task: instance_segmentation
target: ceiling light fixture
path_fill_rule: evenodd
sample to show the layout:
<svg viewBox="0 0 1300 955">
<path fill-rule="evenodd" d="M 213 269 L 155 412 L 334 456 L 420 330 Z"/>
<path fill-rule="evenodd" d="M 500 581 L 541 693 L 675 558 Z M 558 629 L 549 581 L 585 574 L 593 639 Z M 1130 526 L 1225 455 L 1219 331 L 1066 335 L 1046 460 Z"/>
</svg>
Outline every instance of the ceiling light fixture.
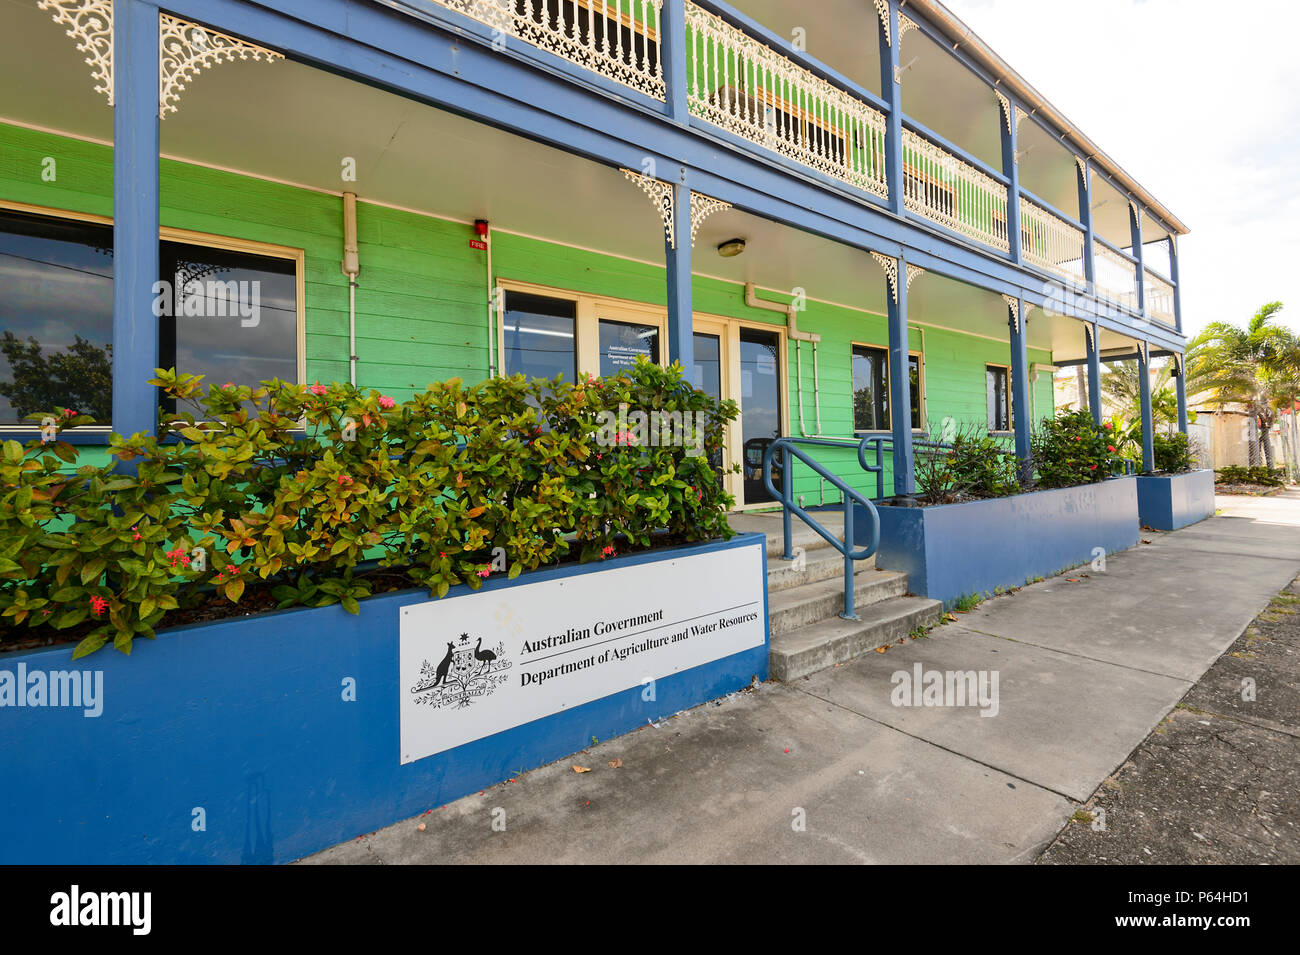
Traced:
<svg viewBox="0 0 1300 955">
<path fill-rule="evenodd" d="M 720 256 L 729 258 L 740 255 L 746 249 L 746 243 L 744 239 L 738 238 L 733 238 L 718 245 L 717 250 Z"/>
</svg>

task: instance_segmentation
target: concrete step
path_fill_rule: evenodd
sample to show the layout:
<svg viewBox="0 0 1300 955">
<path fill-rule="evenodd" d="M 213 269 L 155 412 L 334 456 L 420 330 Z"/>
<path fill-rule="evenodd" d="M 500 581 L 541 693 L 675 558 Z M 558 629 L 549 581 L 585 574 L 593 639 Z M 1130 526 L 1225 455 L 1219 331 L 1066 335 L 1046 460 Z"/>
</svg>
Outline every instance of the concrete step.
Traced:
<svg viewBox="0 0 1300 955">
<path fill-rule="evenodd" d="M 783 525 L 781 515 L 779 511 L 758 513 L 749 512 L 730 515 L 728 519 L 731 527 L 738 532 L 760 532 L 766 535 L 766 553 L 769 557 L 782 555 L 784 548 Z M 810 553 L 819 550 L 833 550 L 829 542 L 798 517 L 792 517 L 792 546 Z M 829 532 L 842 539 L 843 533 L 842 515 L 830 511 L 817 513 L 815 517 Z"/>
<path fill-rule="evenodd" d="M 788 682 L 832 666 L 891 643 L 921 627 L 938 624 L 943 608 L 939 601 L 917 596 L 897 596 L 857 608 L 859 622 L 834 617 L 810 624 L 788 633 L 772 637 L 770 644 L 770 667 L 772 679 Z"/>
<path fill-rule="evenodd" d="M 844 608 L 844 588 L 843 577 L 837 577 L 807 584 L 769 594 L 769 630 L 772 638 L 840 614 Z M 855 607 L 859 612 L 869 604 L 907 593 L 907 575 L 899 572 L 873 569 L 855 576 Z"/>
<path fill-rule="evenodd" d="M 833 578 L 843 581 L 843 557 L 837 552 L 829 547 L 805 553 L 804 570 L 796 570 L 797 561 L 787 561 L 778 556 L 767 557 L 767 582 L 769 594 Z M 855 562 L 855 575 L 874 568 L 874 556 Z"/>
</svg>

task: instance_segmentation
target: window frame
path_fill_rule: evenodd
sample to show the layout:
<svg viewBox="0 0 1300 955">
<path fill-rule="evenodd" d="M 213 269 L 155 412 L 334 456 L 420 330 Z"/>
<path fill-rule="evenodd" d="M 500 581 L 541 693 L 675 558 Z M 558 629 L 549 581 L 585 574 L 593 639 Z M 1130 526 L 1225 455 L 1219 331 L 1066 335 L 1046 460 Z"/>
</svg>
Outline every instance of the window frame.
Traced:
<svg viewBox="0 0 1300 955">
<path fill-rule="evenodd" d="M 666 307 L 606 296 L 596 295 L 504 278 L 496 278 L 494 286 L 494 305 L 496 332 L 495 373 L 497 377 L 505 377 L 503 358 L 505 351 L 505 314 L 506 294 L 512 292 L 549 297 L 574 302 L 576 306 L 575 329 L 575 369 L 577 376 L 600 376 L 599 323 L 601 319 L 628 324 L 648 325 L 658 329 L 659 339 L 660 366 L 665 367 L 667 348 L 667 311 Z"/>
<path fill-rule="evenodd" d="M 991 436 L 1011 436 L 1015 434 L 1014 426 L 1011 369 L 1010 365 L 994 362 L 985 362 L 986 376 L 985 380 L 986 390 L 986 426 L 987 422 L 988 382 L 987 375 L 989 369 L 994 368 L 1000 369 L 1004 372 L 1006 379 L 1006 414 L 1008 426 L 1005 430 L 990 428 L 986 429 Z"/>
<path fill-rule="evenodd" d="M 852 362 L 854 348 L 867 348 L 883 351 L 885 355 L 885 381 L 886 397 L 888 402 L 890 382 L 889 347 L 875 342 L 852 340 L 850 344 L 850 372 L 849 376 L 850 392 L 850 419 L 854 436 L 879 435 L 888 435 L 892 433 L 892 428 L 880 429 L 858 429 L 853 415 L 852 400 Z M 918 371 L 918 390 L 916 406 L 913 410 L 917 416 L 912 431 L 913 435 L 923 435 L 927 433 L 925 423 L 927 419 L 926 408 L 926 384 L 924 351 L 919 349 L 909 349 L 908 356 L 916 359 Z"/>
<path fill-rule="evenodd" d="M 167 226 L 161 226 L 159 232 L 159 242 L 168 241 L 233 252 L 294 261 L 296 307 L 296 334 L 295 338 L 297 383 L 304 384 L 306 377 L 305 342 L 306 290 L 305 275 L 305 249 L 297 248 Z M 109 216 L 0 199 L 0 210 L 10 211 L 112 227 L 115 219 Z M 107 443 L 107 436 L 113 432 L 113 425 L 85 425 L 62 437 L 72 443 Z M 17 424 L 0 424 L 0 434 L 31 435 L 40 431 L 39 425 Z M 84 440 L 93 435 L 95 440 Z"/>
</svg>

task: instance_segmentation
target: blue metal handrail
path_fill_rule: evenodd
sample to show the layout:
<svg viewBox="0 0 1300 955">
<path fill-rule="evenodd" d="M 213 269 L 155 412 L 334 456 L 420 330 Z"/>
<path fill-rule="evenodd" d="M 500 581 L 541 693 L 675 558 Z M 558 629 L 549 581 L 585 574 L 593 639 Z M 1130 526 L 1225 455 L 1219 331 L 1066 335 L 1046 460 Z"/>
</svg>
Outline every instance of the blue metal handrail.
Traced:
<svg viewBox="0 0 1300 955">
<path fill-rule="evenodd" d="M 880 535 L 879 515 L 873 503 L 825 468 L 796 445 L 801 444 L 842 448 L 852 446 L 850 442 L 823 438 L 799 438 L 787 436 L 777 439 L 766 449 L 763 460 L 763 480 L 768 493 L 783 504 L 784 560 L 794 559 L 792 544 L 792 515 L 797 515 L 844 557 L 845 589 L 843 618 L 857 621 L 854 604 L 854 562 L 872 556 L 878 547 Z M 793 500 L 792 462 L 796 457 L 841 492 L 844 518 L 844 537 L 843 542 L 824 527 Z M 870 545 L 855 549 L 854 502 L 861 505 L 871 520 Z M 782 485 L 779 491 L 773 483 L 772 465 L 777 452 L 782 455 Z"/>
</svg>

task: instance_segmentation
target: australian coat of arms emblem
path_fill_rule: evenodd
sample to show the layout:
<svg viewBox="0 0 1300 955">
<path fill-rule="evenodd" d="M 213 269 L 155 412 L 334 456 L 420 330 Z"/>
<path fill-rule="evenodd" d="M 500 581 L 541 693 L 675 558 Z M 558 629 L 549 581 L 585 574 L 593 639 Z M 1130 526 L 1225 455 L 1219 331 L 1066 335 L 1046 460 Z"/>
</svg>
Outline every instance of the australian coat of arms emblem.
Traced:
<svg viewBox="0 0 1300 955">
<path fill-rule="evenodd" d="M 446 643 L 446 652 L 436 664 L 428 660 L 423 660 L 419 678 L 411 690 L 416 703 L 430 705 L 435 708 L 452 706 L 463 708 L 490 694 L 507 680 L 510 662 L 504 658 L 504 645 L 499 640 L 494 646 L 485 648 L 481 637 L 471 646 L 469 634 L 463 632 L 458 641 Z"/>
</svg>

